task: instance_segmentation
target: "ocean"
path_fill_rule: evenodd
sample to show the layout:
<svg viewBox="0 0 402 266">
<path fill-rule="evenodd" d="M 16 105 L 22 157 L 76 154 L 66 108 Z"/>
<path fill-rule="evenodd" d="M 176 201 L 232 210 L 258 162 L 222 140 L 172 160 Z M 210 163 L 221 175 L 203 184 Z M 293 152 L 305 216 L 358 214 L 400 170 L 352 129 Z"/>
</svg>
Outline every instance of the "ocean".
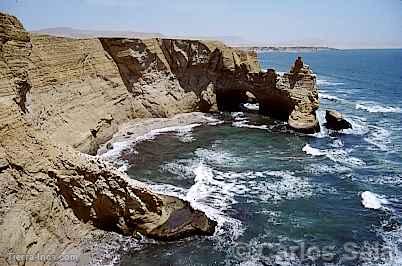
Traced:
<svg viewBox="0 0 402 266">
<path fill-rule="evenodd" d="M 125 265 L 402 265 L 402 50 L 342 50 L 298 54 L 294 53 L 262 53 L 258 55 L 264 69 L 273 68 L 280 72 L 287 72 L 299 54 L 317 75 L 320 99 L 319 119 L 323 125 L 326 109 L 335 109 L 343 113 L 354 128 L 340 133 L 330 132 L 324 128 L 315 135 L 304 135 L 287 130 L 285 123 L 250 113 L 243 112 L 218 114 L 214 116 L 215 121 L 206 126 L 187 127 L 170 132 L 164 132 L 131 147 L 132 157 L 126 170 L 129 176 L 147 183 L 156 191 L 186 199 L 196 208 L 201 209 L 218 222 L 217 232 L 212 237 L 194 237 L 180 241 L 164 243 L 146 239 L 138 240 L 134 248 L 127 248 L 120 251 L 118 264 Z"/>
</svg>

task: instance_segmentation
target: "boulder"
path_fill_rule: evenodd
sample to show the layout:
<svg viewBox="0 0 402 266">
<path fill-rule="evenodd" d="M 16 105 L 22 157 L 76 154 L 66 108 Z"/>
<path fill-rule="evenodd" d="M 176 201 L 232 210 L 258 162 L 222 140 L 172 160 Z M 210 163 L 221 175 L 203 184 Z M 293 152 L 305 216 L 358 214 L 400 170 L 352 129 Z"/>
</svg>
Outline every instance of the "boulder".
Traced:
<svg viewBox="0 0 402 266">
<path fill-rule="evenodd" d="M 201 112 L 214 112 L 218 111 L 218 109 L 215 91 L 214 90 L 212 82 L 207 88 L 207 89 L 201 92 L 200 100 L 199 104 L 199 108 Z"/>
<path fill-rule="evenodd" d="M 258 103 L 258 102 L 255 96 L 251 93 L 247 91 L 246 94 L 247 98 L 247 102 L 249 103 L 253 103 L 252 104 Z"/>
<path fill-rule="evenodd" d="M 148 236 L 159 240 L 168 241 L 182 238 L 194 235 L 213 235 L 217 222 L 212 220 L 208 219 L 203 212 L 193 209 L 188 202 L 182 202 L 182 208 L 178 209 L 172 213 L 167 221 L 163 224 L 148 233 Z M 171 199 L 175 202 L 177 201 L 176 197 Z M 166 200 L 170 197 L 165 196 Z"/>
<path fill-rule="evenodd" d="M 352 126 L 347 120 L 343 118 L 343 116 L 340 112 L 333 110 L 326 110 L 326 117 L 325 115 L 326 121 L 326 125 L 325 123 L 326 128 L 334 130 L 340 130 L 352 128 Z"/>
</svg>

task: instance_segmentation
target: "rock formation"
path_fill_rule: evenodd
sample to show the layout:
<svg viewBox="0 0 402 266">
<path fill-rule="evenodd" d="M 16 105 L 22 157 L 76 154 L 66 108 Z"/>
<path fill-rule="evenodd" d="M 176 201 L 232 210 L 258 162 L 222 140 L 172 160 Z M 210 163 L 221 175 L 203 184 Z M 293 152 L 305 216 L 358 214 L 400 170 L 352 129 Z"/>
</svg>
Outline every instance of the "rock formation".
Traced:
<svg viewBox="0 0 402 266">
<path fill-rule="evenodd" d="M 315 76 L 306 64 L 299 58 L 291 71 L 283 76 L 276 75 L 275 70 L 261 71 L 256 53 L 240 51 L 225 46 L 218 42 L 160 39 L 142 40 L 114 39 L 102 38 L 101 41 L 105 49 L 116 62 L 122 77 L 128 89 L 152 115 L 164 117 L 176 112 L 183 112 L 192 110 L 211 111 L 219 110 L 234 111 L 240 111 L 240 104 L 248 101 L 248 93 L 254 95 L 260 106 L 260 113 L 273 116 L 288 122 L 291 128 L 306 133 L 313 133 L 319 131 L 319 126 L 315 113 L 319 105 Z"/>
<path fill-rule="evenodd" d="M 90 92 L 100 87 L 78 89 L 76 84 L 79 80 L 65 80 L 64 86 L 38 85 L 53 82 L 51 72 L 56 70 L 39 69 L 31 70 L 36 61 L 30 60 L 32 45 L 28 34 L 16 18 L 0 13 L 0 179 L 0 258 L 7 258 L 9 253 L 20 254 L 59 254 L 67 248 L 74 246 L 95 227 L 127 234 L 138 232 L 155 238 L 168 240 L 196 234 L 213 234 L 216 223 L 206 217 L 204 213 L 193 209 L 188 203 L 176 198 L 153 193 L 146 188 L 144 184 L 131 180 L 125 175 L 99 159 L 79 152 L 73 149 L 75 142 L 55 142 L 58 138 L 51 135 L 57 130 L 56 125 L 64 117 L 53 120 L 47 110 L 54 110 L 55 115 L 74 116 L 75 106 L 53 106 L 73 104 L 75 99 L 74 90 Z M 116 89 L 115 95 L 122 95 L 111 79 L 100 77 L 108 86 L 109 90 Z M 42 125 L 35 109 L 39 101 L 45 111 Z M 47 94 L 39 89 L 47 90 L 50 96 L 41 100 L 35 99 L 36 93 Z M 104 96 L 103 100 L 107 105 L 106 99 L 113 103 L 120 98 Z M 84 113 L 90 113 L 93 102 L 83 103 L 88 109 Z M 60 85 L 59 80 L 66 77 L 60 74 L 53 83 Z M 88 136 L 77 135 L 79 142 Z M 84 77 L 82 83 L 92 84 Z M 63 100 L 55 101 L 57 93 Z M 70 102 L 65 97 L 72 93 Z M 93 114 L 96 119 L 104 114 Z M 74 126 L 75 120 L 66 121 Z M 6 261 L 0 260 L 0 264 L 6 264 Z M 61 60 L 60 64 L 64 64 L 66 60 Z M 37 73 L 43 73 L 39 79 Z M 83 69 L 73 69 L 78 72 Z M 63 89 L 69 92 L 63 94 Z M 93 76 L 94 81 L 99 77 Z"/>
<path fill-rule="evenodd" d="M 111 138 L 121 124 L 133 118 L 168 117 L 178 113 L 197 111 L 210 112 L 221 110 L 238 110 L 252 95 L 260 105 L 260 112 L 288 121 L 290 128 L 311 134 L 319 129 L 315 114 L 319 104 L 315 79 L 310 69 L 299 59 L 292 70 L 283 76 L 277 75 L 274 70 L 261 71 L 256 53 L 236 50 L 217 42 L 207 41 L 159 39 L 144 40 L 113 38 L 89 39 L 72 39 L 28 34 L 16 17 L 0 13 L 0 259 L 9 253 L 24 254 L 35 254 L 42 252 L 49 254 L 60 254 L 63 250 L 76 246 L 85 235 L 96 228 L 110 230 L 129 235 L 138 232 L 158 239 L 169 240 L 196 234 L 205 235 L 213 234 L 216 223 L 183 200 L 153 193 L 144 184 L 130 179 L 107 163 L 88 154 L 95 154 L 99 146 Z"/>
<path fill-rule="evenodd" d="M 345 119 L 344 119 L 342 114 L 341 113 L 334 110 L 326 110 L 326 114 L 325 119 L 326 117 L 326 122 L 325 126 L 329 129 L 336 130 L 340 130 L 352 128 L 352 125 Z"/>
</svg>

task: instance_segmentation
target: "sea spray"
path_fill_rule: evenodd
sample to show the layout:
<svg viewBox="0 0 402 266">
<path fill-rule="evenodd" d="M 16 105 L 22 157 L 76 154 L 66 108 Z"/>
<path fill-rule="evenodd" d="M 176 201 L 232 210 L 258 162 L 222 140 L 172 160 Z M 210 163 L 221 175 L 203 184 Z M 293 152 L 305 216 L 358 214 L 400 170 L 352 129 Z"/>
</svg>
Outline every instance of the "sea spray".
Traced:
<svg viewBox="0 0 402 266">
<path fill-rule="evenodd" d="M 383 206 L 389 203 L 387 199 L 384 198 L 384 197 L 369 191 L 366 191 L 361 193 L 361 202 L 362 204 L 365 208 L 377 210 L 386 208 Z"/>
</svg>

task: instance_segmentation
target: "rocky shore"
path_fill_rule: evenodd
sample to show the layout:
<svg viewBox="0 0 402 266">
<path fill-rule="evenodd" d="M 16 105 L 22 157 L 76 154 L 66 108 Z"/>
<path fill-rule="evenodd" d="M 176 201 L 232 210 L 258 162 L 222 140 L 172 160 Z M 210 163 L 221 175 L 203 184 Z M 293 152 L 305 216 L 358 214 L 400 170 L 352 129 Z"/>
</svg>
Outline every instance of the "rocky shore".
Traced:
<svg viewBox="0 0 402 266">
<path fill-rule="evenodd" d="M 0 13 L 0 229 L 0 264 L 7 264 L 7 254 L 59 254 L 75 248 L 86 235 L 95 230 L 107 230 L 126 235 L 142 234 L 160 240 L 172 240 L 193 235 L 213 235 L 216 223 L 181 199 L 157 194 L 149 190 L 144 184 L 130 179 L 123 173 L 105 161 L 94 156 L 102 144 L 106 143 L 123 124 L 133 119 L 167 118 L 179 113 L 229 111 L 236 111 L 240 104 L 247 101 L 247 93 L 253 94 L 260 105 L 260 112 L 286 121 L 293 130 L 312 133 L 320 129 L 314 112 L 319 105 L 315 74 L 299 59 L 291 71 L 283 76 L 277 75 L 274 70 L 261 71 L 256 54 L 232 49 L 220 43 L 188 40 L 152 39 L 147 40 L 115 38 L 72 39 L 28 34 L 16 17 Z"/>
</svg>

